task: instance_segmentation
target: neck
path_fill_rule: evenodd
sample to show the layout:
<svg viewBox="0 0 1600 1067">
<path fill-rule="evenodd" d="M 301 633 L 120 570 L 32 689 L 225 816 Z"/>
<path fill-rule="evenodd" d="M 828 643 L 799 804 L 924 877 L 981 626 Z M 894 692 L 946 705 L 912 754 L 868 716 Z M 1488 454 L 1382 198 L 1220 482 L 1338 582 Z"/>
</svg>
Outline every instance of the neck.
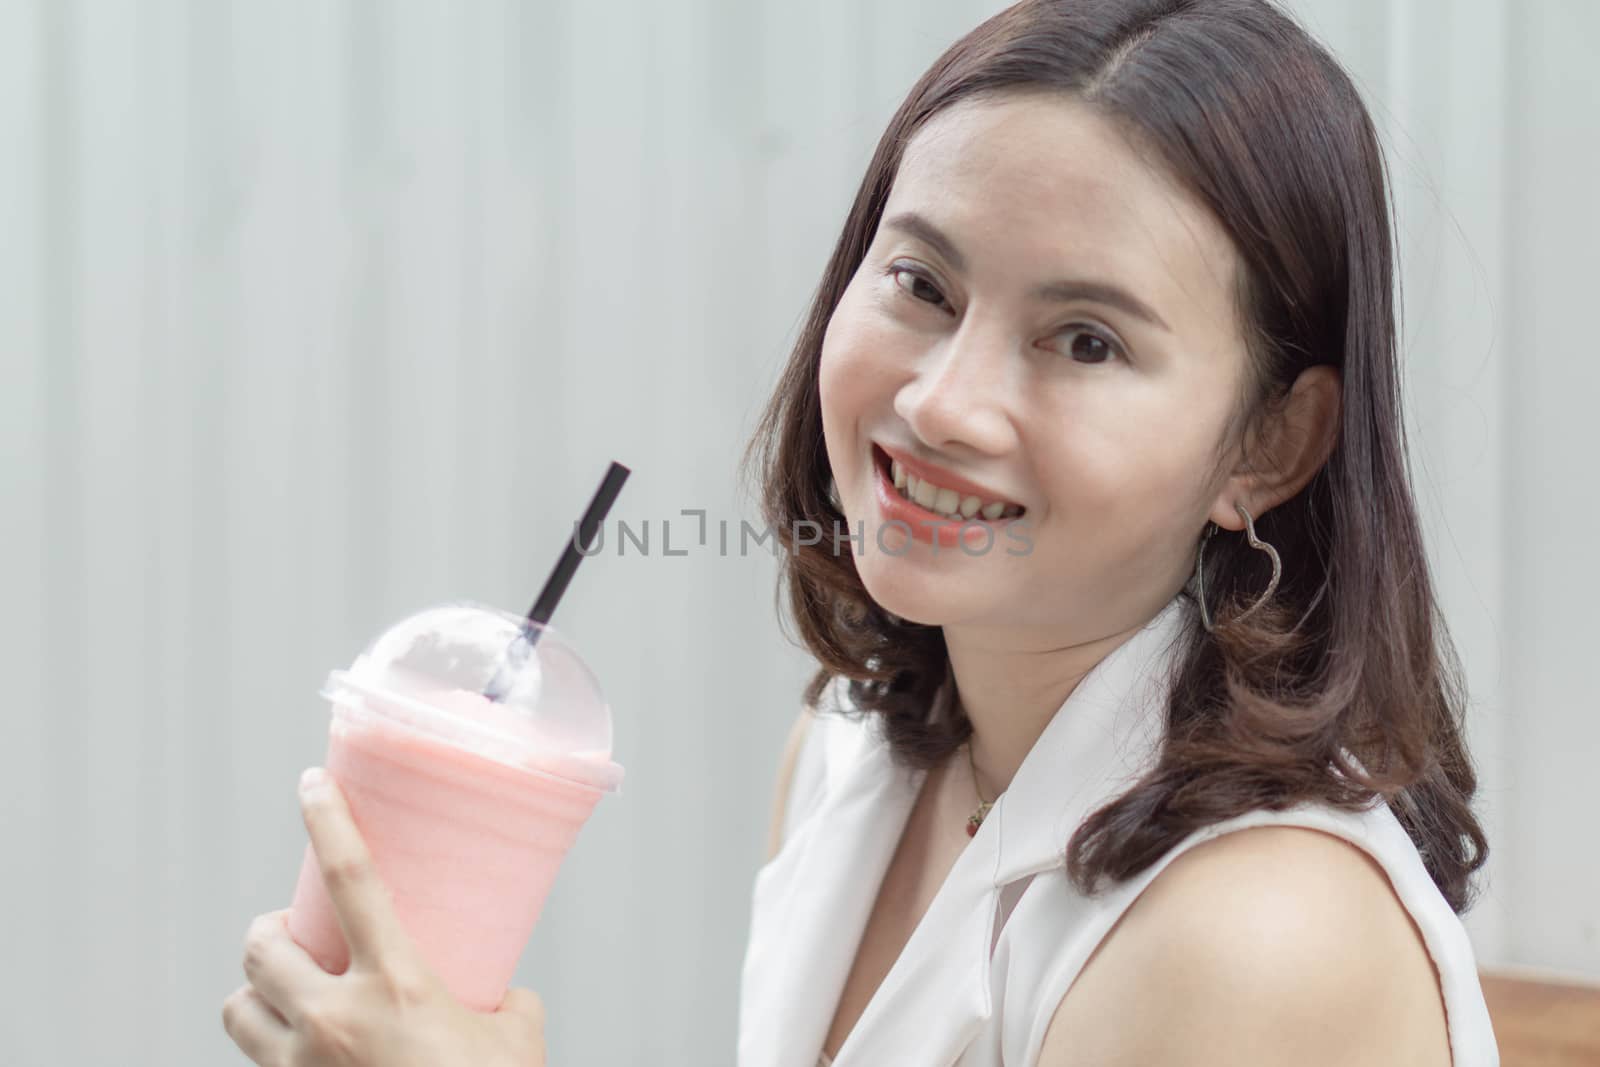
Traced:
<svg viewBox="0 0 1600 1067">
<path fill-rule="evenodd" d="M 990 802 L 1007 788 L 1027 755 L 1058 710 L 1093 667 L 1140 628 L 1142 622 L 1112 634 L 1078 642 L 1038 634 L 1024 635 L 988 627 L 945 626 L 945 637 L 954 683 L 954 698 L 972 724 L 971 758 L 977 772 L 977 789 Z M 963 766 L 963 776 L 972 772 Z"/>
</svg>

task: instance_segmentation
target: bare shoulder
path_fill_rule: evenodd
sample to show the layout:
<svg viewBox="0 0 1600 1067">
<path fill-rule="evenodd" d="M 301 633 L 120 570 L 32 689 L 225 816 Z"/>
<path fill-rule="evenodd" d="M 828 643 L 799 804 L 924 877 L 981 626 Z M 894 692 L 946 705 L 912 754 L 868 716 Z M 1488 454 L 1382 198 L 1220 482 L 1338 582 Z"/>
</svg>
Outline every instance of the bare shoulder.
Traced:
<svg viewBox="0 0 1600 1067">
<path fill-rule="evenodd" d="M 790 730 L 780 761 L 775 784 L 773 806 L 766 857 L 769 862 L 781 848 L 786 809 L 797 760 L 814 715 L 812 708 L 804 705 Z"/>
<path fill-rule="evenodd" d="M 1226 833 L 1179 855 L 1149 885 L 1104 939 L 1054 1013 L 1038 1061 L 1040 1067 L 1086 1062 L 1108 1065 L 1271 1064 L 1293 1061 L 1300 1067 L 1379 1063 L 1448 1067 L 1450 1056 L 1437 974 L 1418 931 L 1379 864 L 1362 849 L 1331 834 L 1290 826 L 1264 826 Z"/>
</svg>

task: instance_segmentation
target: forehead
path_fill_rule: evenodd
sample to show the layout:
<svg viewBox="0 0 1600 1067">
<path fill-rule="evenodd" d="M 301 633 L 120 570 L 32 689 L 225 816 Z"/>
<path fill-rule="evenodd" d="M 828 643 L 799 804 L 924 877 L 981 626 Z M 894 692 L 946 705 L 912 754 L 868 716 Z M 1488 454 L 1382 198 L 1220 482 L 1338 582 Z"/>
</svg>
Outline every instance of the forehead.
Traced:
<svg viewBox="0 0 1600 1067">
<path fill-rule="evenodd" d="M 1029 92 L 963 101 L 933 116 L 908 143 L 883 214 L 887 218 L 905 209 L 925 215 L 955 240 L 974 270 L 1015 275 L 1026 286 L 1061 275 L 1088 275 L 1122 284 L 1150 302 L 1179 333 L 1178 319 L 1213 326 L 1233 323 L 1233 283 L 1238 261 L 1230 239 L 1210 211 L 1152 160 L 1136 151 L 1112 123 L 1083 102 L 1064 94 Z"/>
</svg>

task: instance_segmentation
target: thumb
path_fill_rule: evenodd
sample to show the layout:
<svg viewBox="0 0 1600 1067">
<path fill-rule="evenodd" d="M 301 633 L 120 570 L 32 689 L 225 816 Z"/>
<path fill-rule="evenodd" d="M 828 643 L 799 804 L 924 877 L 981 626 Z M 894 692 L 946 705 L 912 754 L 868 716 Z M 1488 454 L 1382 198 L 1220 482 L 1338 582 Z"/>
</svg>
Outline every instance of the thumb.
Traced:
<svg viewBox="0 0 1600 1067">
<path fill-rule="evenodd" d="M 513 1016 L 519 1021 L 529 1024 L 542 1035 L 545 1018 L 545 1009 L 541 998 L 534 990 L 514 987 L 507 990 L 498 1009 L 497 1014 Z"/>
</svg>

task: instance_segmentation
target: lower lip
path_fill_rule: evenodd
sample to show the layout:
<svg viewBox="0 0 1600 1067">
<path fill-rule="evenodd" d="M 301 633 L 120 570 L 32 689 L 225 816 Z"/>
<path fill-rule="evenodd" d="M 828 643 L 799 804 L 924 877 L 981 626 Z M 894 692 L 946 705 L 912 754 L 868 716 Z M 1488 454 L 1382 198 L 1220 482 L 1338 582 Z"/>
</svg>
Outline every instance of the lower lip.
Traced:
<svg viewBox="0 0 1600 1067">
<path fill-rule="evenodd" d="M 957 521 L 924 508 L 903 496 L 895 489 L 887 463 L 874 452 L 872 457 L 875 474 L 875 495 L 886 522 L 897 520 L 906 524 L 913 539 L 923 543 L 953 549 L 960 547 L 963 542 L 980 553 L 992 547 L 998 530 L 1026 516 L 1021 515 L 999 520 L 986 520 L 975 517 L 969 520 Z"/>
</svg>

